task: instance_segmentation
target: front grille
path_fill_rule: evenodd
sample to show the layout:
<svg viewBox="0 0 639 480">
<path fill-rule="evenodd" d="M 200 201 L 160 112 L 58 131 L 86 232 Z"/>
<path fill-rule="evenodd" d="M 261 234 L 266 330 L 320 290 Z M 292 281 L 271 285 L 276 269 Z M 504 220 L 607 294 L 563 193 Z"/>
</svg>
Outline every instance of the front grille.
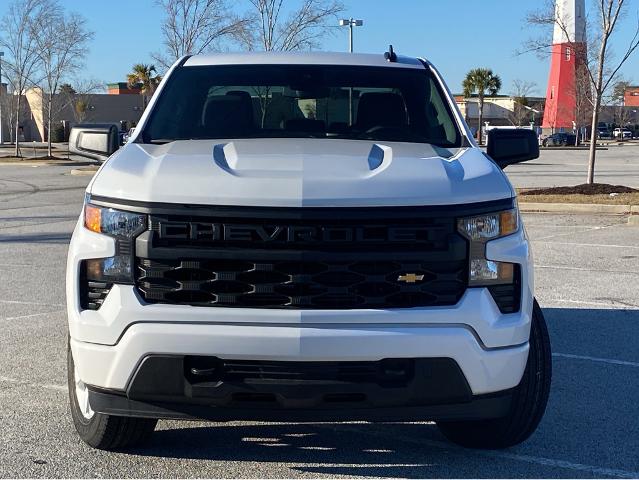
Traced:
<svg viewBox="0 0 639 480">
<path fill-rule="evenodd" d="M 228 260 L 161 260 L 141 259 L 138 264 L 137 286 L 147 301 L 156 302 L 228 307 L 331 308 L 376 308 L 450 305 L 457 303 L 465 289 L 467 261 L 449 262 L 391 261 L 363 261 L 343 262 L 319 261 L 311 262 Z M 409 274 L 421 279 L 412 283 L 403 283 L 399 278 Z"/>
<path fill-rule="evenodd" d="M 176 214 L 150 214 L 148 230 L 137 238 L 135 280 L 140 295 L 146 302 L 226 307 L 304 309 L 397 308 L 455 305 L 466 290 L 468 270 L 467 243 L 456 231 L 456 214 L 442 209 L 436 213 L 415 208 L 384 207 L 363 209 L 268 209 L 267 214 L 255 215 L 259 209 L 239 209 L 239 214 L 186 215 Z"/>
</svg>

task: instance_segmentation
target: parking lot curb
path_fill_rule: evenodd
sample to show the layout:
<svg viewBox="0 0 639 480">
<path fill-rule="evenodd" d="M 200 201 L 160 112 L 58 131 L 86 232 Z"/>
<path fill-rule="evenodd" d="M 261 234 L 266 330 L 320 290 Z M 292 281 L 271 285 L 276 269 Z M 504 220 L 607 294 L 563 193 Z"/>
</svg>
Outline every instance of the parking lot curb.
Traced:
<svg viewBox="0 0 639 480">
<path fill-rule="evenodd" d="M 581 213 L 604 214 L 627 214 L 633 212 L 639 214 L 639 206 L 621 205 L 589 204 L 553 203 L 531 202 L 519 202 L 520 211 L 530 213 L 535 212 L 558 213 Z"/>
<path fill-rule="evenodd" d="M 8 166 L 21 167 L 28 167 L 55 166 L 77 166 L 94 165 L 94 162 L 89 162 L 69 160 L 56 161 L 46 160 L 39 161 L 37 160 L 11 161 L 13 162 L 2 161 L 2 159 L 0 156 L 0 166 L 4 165 Z"/>
</svg>

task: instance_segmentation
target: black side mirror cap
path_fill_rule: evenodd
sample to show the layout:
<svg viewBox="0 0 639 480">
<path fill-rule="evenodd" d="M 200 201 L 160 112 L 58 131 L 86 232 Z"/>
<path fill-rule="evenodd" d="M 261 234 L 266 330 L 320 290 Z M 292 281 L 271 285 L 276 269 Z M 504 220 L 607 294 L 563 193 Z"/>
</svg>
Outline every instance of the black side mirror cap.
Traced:
<svg viewBox="0 0 639 480">
<path fill-rule="evenodd" d="M 501 129 L 498 128 L 488 131 L 487 153 L 502 169 L 509 165 L 535 159 L 539 157 L 539 147 L 537 134 L 533 130 L 520 128 L 514 129 Z"/>
<path fill-rule="evenodd" d="M 119 132 L 116 124 L 80 124 L 72 127 L 69 138 L 69 149 L 70 153 L 97 160 L 104 161 L 118 149 L 120 145 Z"/>
</svg>

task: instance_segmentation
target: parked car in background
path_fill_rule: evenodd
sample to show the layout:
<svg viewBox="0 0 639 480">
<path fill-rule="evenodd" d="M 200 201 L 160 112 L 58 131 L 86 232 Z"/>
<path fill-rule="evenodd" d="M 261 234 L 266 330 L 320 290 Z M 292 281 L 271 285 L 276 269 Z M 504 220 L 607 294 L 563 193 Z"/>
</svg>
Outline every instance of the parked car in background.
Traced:
<svg viewBox="0 0 639 480">
<path fill-rule="evenodd" d="M 607 128 L 598 128 L 598 132 L 597 137 L 600 139 L 610 139 L 612 138 L 612 134 L 610 130 Z"/>
<path fill-rule="evenodd" d="M 576 137 L 574 134 L 566 133 L 554 133 L 543 139 L 542 144 L 544 147 L 567 146 L 576 145 Z"/>
<path fill-rule="evenodd" d="M 617 128 L 613 130 L 613 137 L 617 139 L 623 138 L 624 139 L 632 139 L 632 133 L 629 129 L 625 129 Z"/>
</svg>

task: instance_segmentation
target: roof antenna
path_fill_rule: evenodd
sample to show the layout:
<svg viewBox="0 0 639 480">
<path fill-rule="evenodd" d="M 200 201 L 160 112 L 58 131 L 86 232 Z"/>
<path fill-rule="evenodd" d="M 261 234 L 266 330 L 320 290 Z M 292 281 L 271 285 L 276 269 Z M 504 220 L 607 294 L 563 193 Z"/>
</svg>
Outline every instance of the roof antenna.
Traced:
<svg viewBox="0 0 639 480">
<path fill-rule="evenodd" d="M 387 61 L 392 62 L 396 62 L 397 60 L 397 56 L 394 51 L 392 45 L 389 45 L 389 51 L 388 51 L 384 53 L 384 57 Z"/>
</svg>

